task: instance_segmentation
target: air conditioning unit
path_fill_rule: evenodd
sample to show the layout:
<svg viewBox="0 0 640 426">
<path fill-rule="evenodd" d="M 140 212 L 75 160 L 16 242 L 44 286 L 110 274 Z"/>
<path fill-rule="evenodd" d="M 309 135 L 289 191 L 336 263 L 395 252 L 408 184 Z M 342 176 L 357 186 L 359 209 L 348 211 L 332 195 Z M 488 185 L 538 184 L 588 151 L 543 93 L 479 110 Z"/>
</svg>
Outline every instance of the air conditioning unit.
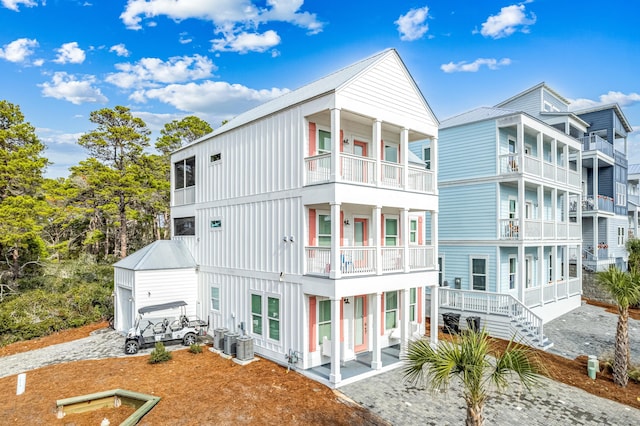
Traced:
<svg viewBox="0 0 640 426">
<path fill-rule="evenodd" d="M 236 351 L 237 339 L 239 337 L 239 333 L 226 332 L 224 335 L 224 351 L 223 349 L 224 354 L 232 356 L 236 355 Z"/>
<path fill-rule="evenodd" d="M 224 328 L 217 328 L 214 330 L 214 334 L 213 345 L 214 349 L 221 351 L 224 349 L 224 336 L 228 331 L 228 329 Z"/>
<path fill-rule="evenodd" d="M 253 338 L 249 336 L 241 336 L 236 339 L 236 357 L 238 360 L 247 361 L 254 359 Z"/>
</svg>

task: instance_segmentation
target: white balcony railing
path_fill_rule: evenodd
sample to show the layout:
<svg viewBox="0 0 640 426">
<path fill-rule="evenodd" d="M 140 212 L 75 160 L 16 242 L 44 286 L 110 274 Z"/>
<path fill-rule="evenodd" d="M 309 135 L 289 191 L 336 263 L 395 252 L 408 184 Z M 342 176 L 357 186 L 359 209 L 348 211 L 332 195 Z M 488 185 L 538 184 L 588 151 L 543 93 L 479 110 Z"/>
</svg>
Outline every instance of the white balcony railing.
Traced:
<svg viewBox="0 0 640 426">
<path fill-rule="evenodd" d="M 545 161 L 543 164 L 543 177 L 551 180 L 555 180 L 555 167 L 553 163 L 550 163 Z"/>
<path fill-rule="evenodd" d="M 375 165 L 375 161 L 374 159 L 348 154 L 341 154 L 340 158 L 341 162 L 342 180 L 345 181 L 370 185 L 375 185 L 376 180 Z"/>
<path fill-rule="evenodd" d="M 581 282 L 579 278 L 575 277 L 571 277 L 569 280 L 560 279 L 557 281 L 545 283 L 537 286 L 525 289 L 525 305 L 530 308 L 554 302 L 563 299 L 581 294 Z"/>
<path fill-rule="evenodd" d="M 525 155 L 524 159 L 525 163 L 525 167 L 524 169 L 525 173 L 528 173 L 537 176 L 541 176 L 541 163 L 540 159 L 527 155 Z"/>
<path fill-rule="evenodd" d="M 538 220 L 527 219 L 525 222 L 525 230 L 524 239 L 542 239 L 542 223 Z"/>
<path fill-rule="evenodd" d="M 544 221 L 543 224 L 543 238 L 548 239 L 555 239 L 555 222 L 551 221 Z"/>
<path fill-rule="evenodd" d="M 374 274 L 376 271 L 376 252 L 375 247 L 341 247 L 341 271 L 343 275 L 351 275 Z"/>
<path fill-rule="evenodd" d="M 403 271 L 404 267 L 404 248 L 398 247 L 381 247 L 382 255 L 382 272 L 398 272 Z"/>
<path fill-rule="evenodd" d="M 431 193 L 435 192 L 435 184 L 434 173 L 430 171 L 423 168 L 413 167 L 409 167 L 408 176 L 407 189 L 427 193 Z"/>
<path fill-rule="evenodd" d="M 403 184 L 402 175 L 403 169 L 401 165 L 395 163 L 385 162 L 381 162 L 381 174 L 382 176 L 381 183 L 383 186 L 395 188 L 402 188 Z"/>
<path fill-rule="evenodd" d="M 331 176 L 331 153 L 327 153 L 312 157 L 305 158 L 306 184 L 312 184 L 328 182 Z"/>
<path fill-rule="evenodd" d="M 306 255 L 306 270 L 308 274 L 328 276 L 331 268 L 330 259 L 331 249 L 327 247 L 305 247 Z"/>
<path fill-rule="evenodd" d="M 409 266 L 410 270 L 417 270 L 435 268 L 435 262 L 434 255 L 435 251 L 433 246 L 413 246 L 409 248 Z"/>
</svg>

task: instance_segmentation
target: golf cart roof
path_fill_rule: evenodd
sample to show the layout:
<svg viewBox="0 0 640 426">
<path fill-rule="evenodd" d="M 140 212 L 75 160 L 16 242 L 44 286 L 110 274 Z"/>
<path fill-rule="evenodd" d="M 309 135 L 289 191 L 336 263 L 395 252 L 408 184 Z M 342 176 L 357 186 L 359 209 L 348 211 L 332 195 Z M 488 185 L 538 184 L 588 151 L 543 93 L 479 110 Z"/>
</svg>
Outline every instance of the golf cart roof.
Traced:
<svg viewBox="0 0 640 426">
<path fill-rule="evenodd" d="M 176 301 L 155 305 L 151 305 L 139 308 L 138 311 L 141 314 L 158 311 L 177 308 L 188 305 L 183 301 Z"/>
</svg>

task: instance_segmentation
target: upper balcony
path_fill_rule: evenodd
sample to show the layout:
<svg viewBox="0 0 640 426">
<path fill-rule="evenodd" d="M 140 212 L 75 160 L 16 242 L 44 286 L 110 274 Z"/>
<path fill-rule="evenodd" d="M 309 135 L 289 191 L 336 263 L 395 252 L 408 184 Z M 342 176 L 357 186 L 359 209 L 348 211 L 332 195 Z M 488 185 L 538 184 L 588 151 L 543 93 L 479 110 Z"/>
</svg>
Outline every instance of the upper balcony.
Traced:
<svg viewBox="0 0 640 426">
<path fill-rule="evenodd" d="M 339 167 L 337 173 L 333 173 L 331 166 L 331 153 L 325 153 L 305 158 L 305 185 L 328 183 L 337 181 L 379 187 L 433 194 L 436 188 L 434 173 L 423 166 L 409 165 L 405 166 L 401 164 L 381 160 L 378 167 L 376 159 L 340 152 L 339 157 Z M 337 180 L 331 176 L 338 176 Z"/>
<path fill-rule="evenodd" d="M 609 157 L 614 158 L 614 146 L 606 140 L 599 136 L 595 134 L 590 134 L 592 135 L 585 136 L 579 139 L 581 141 L 583 148 L 583 153 L 587 154 L 587 153 L 596 151 L 600 152 Z"/>
<path fill-rule="evenodd" d="M 524 164 L 521 164 L 521 157 L 516 153 L 501 155 L 499 160 L 500 168 L 500 174 L 505 175 L 516 175 L 521 173 L 528 176 L 547 179 L 555 182 L 559 184 L 564 184 L 574 188 L 580 188 L 581 184 L 581 177 L 579 171 L 571 168 L 547 161 L 532 155 L 523 154 Z"/>
<path fill-rule="evenodd" d="M 614 198 L 600 194 L 595 197 L 591 195 L 584 196 L 580 198 L 582 212 L 584 213 L 591 212 L 613 214 L 614 210 Z M 569 208 L 570 214 L 574 215 L 577 214 L 578 208 L 578 196 L 571 196 L 570 199 Z"/>
<path fill-rule="evenodd" d="M 535 219 L 526 219 L 522 220 L 516 219 L 500 219 L 498 224 L 500 240 L 522 241 L 543 240 L 580 240 L 582 237 L 581 224 L 576 222 L 559 221 Z"/>
</svg>

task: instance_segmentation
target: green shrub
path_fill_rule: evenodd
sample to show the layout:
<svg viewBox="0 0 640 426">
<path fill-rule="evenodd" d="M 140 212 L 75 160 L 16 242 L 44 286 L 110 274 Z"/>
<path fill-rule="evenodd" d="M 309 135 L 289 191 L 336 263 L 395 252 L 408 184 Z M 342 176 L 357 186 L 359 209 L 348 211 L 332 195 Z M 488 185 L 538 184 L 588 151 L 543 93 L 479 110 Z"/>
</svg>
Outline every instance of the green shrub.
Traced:
<svg viewBox="0 0 640 426">
<path fill-rule="evenodd" d="M 167 351 L 163 343 L 158 341 L 155 345 L 155 349 L 151 352 L 149 360 L 149 364 L 155 364 L 164 362 L 168 361 L 172 359 L 171 353 Z"/>
<path fill-rule="evenodd" d="M 191 346 L 190 344 L 189 350 L 191 353 L 196 354 L 202 353 L 203 350 L 201 346 L 197 344 L 192 344 Z"/>
</svg>

